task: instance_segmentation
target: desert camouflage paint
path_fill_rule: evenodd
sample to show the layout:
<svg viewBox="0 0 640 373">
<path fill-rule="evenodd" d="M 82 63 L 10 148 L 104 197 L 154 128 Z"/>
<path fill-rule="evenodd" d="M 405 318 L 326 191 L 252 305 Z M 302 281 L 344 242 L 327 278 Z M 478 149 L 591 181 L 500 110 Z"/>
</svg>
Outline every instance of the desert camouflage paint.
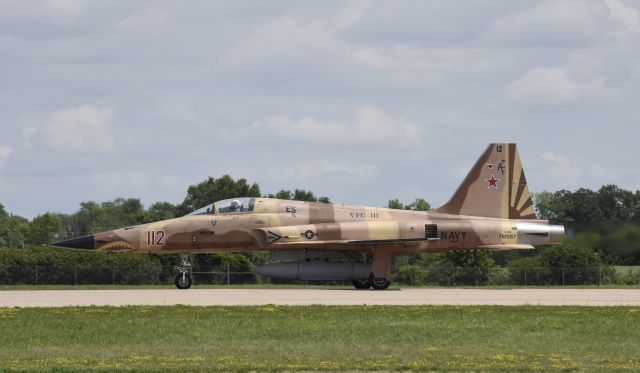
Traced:
<svg viewBox="0 0 640 373">
<path fill-rule="evenodd" d="M 336 261 L 332 252 L 346 253 L 345 260 L 367 264 L 373 278 L 390 279 L 391 259 L 393 255 L 409 254 L 420 251 L 435 252 L 476 249 L 499 250 L 533 249 L 535 245 L 560 244 L 564 239 L 564 227 L 550 225 L 546 220 L 537 220 L 521 161 L 515 144 L 490 144 L 472 168 L 451 199 L 442 207 L 426 212 L 337 204 L 331 204 L 261 198 L 239 198 L 216 202 L 184 217 L 114 230 L 54 244 L 59 246 L 92 249 L 109 252 L 164 253 L 201 253 L 258 251 L 283 252 L 303 251 L 326 254 L 327 260 Z M 352 253 L 364 253 L 360 258 Z"/>
</svg>

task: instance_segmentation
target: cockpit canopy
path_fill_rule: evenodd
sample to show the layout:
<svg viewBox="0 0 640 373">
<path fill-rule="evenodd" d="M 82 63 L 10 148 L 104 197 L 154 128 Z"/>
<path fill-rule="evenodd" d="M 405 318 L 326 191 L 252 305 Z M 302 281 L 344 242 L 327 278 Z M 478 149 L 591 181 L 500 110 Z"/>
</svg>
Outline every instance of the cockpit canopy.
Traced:
<svg viewBox="0 0 640 373">
<path fill-rule="evenodd" d="M 197 215 L 215 215 L 231 213 L 241 213 L 252 212 L 254 209 L 255 198 L 251 197 L 244 197 L 240 198 L 235 198 L 223 200 L 210 204 L 188 214 L 188 216 Z"/>
</svg>

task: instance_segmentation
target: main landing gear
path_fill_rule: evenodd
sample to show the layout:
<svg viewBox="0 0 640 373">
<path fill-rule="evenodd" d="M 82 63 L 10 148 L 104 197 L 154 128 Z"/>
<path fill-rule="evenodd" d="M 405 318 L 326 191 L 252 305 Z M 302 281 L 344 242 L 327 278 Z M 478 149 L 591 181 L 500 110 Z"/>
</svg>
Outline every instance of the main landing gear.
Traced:
<svg viewBox="0 0 640 373">
<path fill-rule="evenodd" d="M 374 277 L 372 272 L 368 279 L 352 280 L 352 283 L 355 288 L 361 290 L 372 288 L 376 290 L 382 290 L 387 289 L 392 282 L 384 278 L 378 278 Z"/>
<path fill-rule="evenodd" d="M 188 255 L 181 255 L 181 261 L 180 265 L 174 268 L 180 273 L 176 277 L 175 284 L 178 289 L 186 289 L 190 288 L 193 283 L 192 276 L 191 278 L 192 265 Z"/>
<path fill-rule="evenodd" d="M 371 263 L 371 271 L 367 279 L 358 279 L 351 281 L 356 289 L 367 289 L 370 287 L 376 290 L 382 290 L 387 289 L 392 282 L 386 278 L 391 278 L 391 267 L 392 251 L 389 249 L 384 247 L 380 248 L 371 247 L 372 254 Z"/>
<path fill-rule="evenodd" d="M 352 280 L 352 283 L 355 288 L 360 290 L 369 289 L 371 286 L 368 279 L 364 279 L 360 280 Z"/>
<path fill-rule="evenodd" d="M 390 285 L 391 283 L 392 282 L 384 278 L 377 278 L 372 275 L 374 274 L 370 274 L 369 281 L 372 288 L 376 290 L 382 290 L 387 289 Z"/>
</svg>

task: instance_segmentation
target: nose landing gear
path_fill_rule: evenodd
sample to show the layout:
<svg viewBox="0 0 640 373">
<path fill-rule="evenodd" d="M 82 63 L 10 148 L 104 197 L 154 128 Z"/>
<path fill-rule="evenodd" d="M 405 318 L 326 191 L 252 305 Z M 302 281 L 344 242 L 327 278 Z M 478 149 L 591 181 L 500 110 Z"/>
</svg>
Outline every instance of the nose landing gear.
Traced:
<svg viewBox="0 0 640 373">
<path fill-rule="evenodd" d="M 181 255 L 181 261 L 180 265 L 174 268 L 180 273 L 176 277 L 175 284 L 178 289 L 186 289 L 190 288 L 193 283 L 191 275 L 192 269 L 192 265 L 188 255 Z"/>
<path fill-rule="evenodd" d="M 185 272 L 178 275 L 177 276 L 175 280 L 175 284 L 178 289 L 186 289 L 190 288 L 193 282 L 192 278 L 191 277 L 188 273 Z"/>
</svg>

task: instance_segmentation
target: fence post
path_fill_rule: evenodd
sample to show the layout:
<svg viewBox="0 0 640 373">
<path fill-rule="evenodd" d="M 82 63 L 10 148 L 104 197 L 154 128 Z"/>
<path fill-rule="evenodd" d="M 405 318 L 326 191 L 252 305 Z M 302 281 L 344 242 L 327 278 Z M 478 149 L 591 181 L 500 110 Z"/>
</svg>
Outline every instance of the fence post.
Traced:
<svg viewBox="0 0 640 373">
<path fill-rule="evenodd" d="M 599 288 L 602 284 L 602 267 L 599 267 Z"/>
<path fill-rule="evenodd" d="M 115 266 L 112 265 L 112 285 L 115 285 Z"/>
<path fill-rule="evenodd" d="M 524 271 L 524 286 L 527 286 L 527 269 L 525 266 Z"/>
<path fill-rule="evenodd" d="M 77 286 L 77 268 L 78 267 L 74 266 L 74 286 Z"/>
<path fill-rule="evenodd" d="M 565 270 L 563 266 L 562 269 L 562 286 L 565 286 Z"/>
<path fill-rule="evenodd" d="M 455 266 L 452 266 L 452 286 L 455 286 Z"/>
<path fill-rule="evenodd" d="M 227 266 L 227 285 L 230 285 L 230 264 L 228 261 Z"/>
<path fill-rule="evenodd" d="M 38 284 L 38 265 L 35 265 L 35 285 L 37 288 Z"/>
</svg>

